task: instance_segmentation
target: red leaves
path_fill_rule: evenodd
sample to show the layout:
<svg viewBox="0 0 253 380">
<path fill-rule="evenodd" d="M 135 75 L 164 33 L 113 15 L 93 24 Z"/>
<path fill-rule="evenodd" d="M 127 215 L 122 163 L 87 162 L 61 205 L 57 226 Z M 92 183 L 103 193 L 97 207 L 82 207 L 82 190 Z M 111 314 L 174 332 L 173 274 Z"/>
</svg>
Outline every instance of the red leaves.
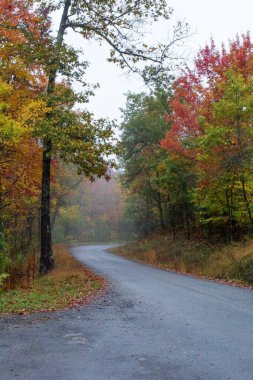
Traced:
<svg viewBox="0 0 253 380">
<path fill-rule="evenodd" d="M 230 42 L 227 50 L 223 44 L 221 52 L 216 46 L 212 39 L 211 44 L 200 50 L 195 60 L 193 69 L 186 67 L 183 72 L 182 76 L 175 82 L 174 89 L 174 94 L 170 102 L 170 107 L 173 113 L 167 116 L 167 120 L 172 123 L 171 128 L 160 145 L 171 152 L 182 154 L 191 157 L 197 154 L 194 142 L 195 137 L 200 136 L 203 132 L 203 127 L 201 124 L 201 118 L 204 118 L 207 123 L 212 119 L 212 105 L 220 99 L 221 99 L 224 93 L 224 87 L 220 84 L 228 81 L 227 72 L 232 69 L 236 72 L 241 74 L 246 78 L 252 75 L 253 63 L 252 45 L 249 34 L 241 36 L 240 39 L 238 35 L 235 40 Z"/>
<path fill-rule="evenodd" d="M 17 38 L 19 42 L 25 41 L 25 31 L 34 33 L 39 35 L 40 27 L 40 19 L 32 12 L 31 7 L 31 2 L 24 0 L 4 0 L 0 2 L 0 25 L 1 37 L 7 38 L 11 41 L 17 43 Z"/>
</svg>

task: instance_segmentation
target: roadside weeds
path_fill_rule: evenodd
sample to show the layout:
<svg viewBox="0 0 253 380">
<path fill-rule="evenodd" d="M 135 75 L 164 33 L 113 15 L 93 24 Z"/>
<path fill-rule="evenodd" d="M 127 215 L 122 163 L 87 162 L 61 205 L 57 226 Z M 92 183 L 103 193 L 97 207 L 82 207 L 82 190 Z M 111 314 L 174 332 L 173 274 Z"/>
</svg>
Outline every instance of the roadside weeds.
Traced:
<svg viewBox="0 0 253 380">
<path fill-rule="evenodd" d="M 160 235 L 134 242 L 121 246 L 109 249 L 108 251 L 115 254 L 139 263 L 145 264 L 160 269 L 197 278 L 214 281 L 220 283 L 242 288 L 253 289 L 253 241 L 241 243 L 225 245 L 211 245 L 203 241 L 197 240 L 190 241 L 182 238 L 176 241 L 169 235 Z"/>
<path fill-rule="evenodd" d="M 14 290 L 7 291 L 0 294 L 0 314 L 27 314 L 37 312 L 47 312 L 66 309 L 64 308 L 77 308 L 84 304 L 90 303 L 98 294 L 106 290 L 108 283 L 103 277 L 93 272 L 88 268 L 79 263 L 69 252 L 69 248 L 66 245 L 61 244 L 54 246 L 56 268 L 44 276 L 38 276 L 30 287 L 26 289 L 19 288 Z"/>
</svg>

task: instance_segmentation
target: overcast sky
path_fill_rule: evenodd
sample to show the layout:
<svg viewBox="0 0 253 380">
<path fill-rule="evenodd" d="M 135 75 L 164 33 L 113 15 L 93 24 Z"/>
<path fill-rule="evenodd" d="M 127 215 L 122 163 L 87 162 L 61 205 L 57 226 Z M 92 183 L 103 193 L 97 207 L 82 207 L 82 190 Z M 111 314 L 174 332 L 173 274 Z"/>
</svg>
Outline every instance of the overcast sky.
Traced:
<svg viewBox="0 0 253 380">
<path fill-rule="evenodd" d="M 168 5 L 174 8 L 174 21 L 185 19 L 190 25 L 193 34 L 186 42 L 187 48 L 193 58 L 195 52 L 213 37 L 216 43 L 226 42 L 230 39 L 234 38 L 237 33 L 241 34 L 250 31 L 253 38 L 253 23 L 252 19 L 253 11 L 253 0 L 168 0 Z M 90 66 L 87 72 L 89 82 L 93 83 L 97 82 L 100 84 L 100 88 L 96 90 L 96 96 L 92 99 L 87 107 L 98 117 L 120 118 L 120 113 L 119 108 L 124 106 L 125 102 L 125 98 L 124 94 L 129 91 L 135 92 L 144 91 L 145 88 L 140 80 L 134 75 L 128 76 L 124 75 L 120 69 L 105 61 L 106 55 L 106 48 L 97 46 L 96 44 L 84 45 L 81 39 L 76 36 L 70 35 L 68 37 L 69 42 L 82 45 L 85 51 L 85 55 L 90 63 Z M 160 32 L 163 39 L 166 32 L 163 27 L 160 31 L 157 27 L 155 31 L 158 40 Z"/>
</svg>

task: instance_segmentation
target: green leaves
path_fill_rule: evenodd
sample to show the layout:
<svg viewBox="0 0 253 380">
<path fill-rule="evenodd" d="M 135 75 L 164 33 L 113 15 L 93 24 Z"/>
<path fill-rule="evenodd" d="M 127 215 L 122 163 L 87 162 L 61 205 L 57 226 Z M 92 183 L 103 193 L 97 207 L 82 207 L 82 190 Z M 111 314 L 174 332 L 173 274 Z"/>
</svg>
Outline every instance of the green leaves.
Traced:
<svg viewBox="0 0 253 380">
<path fill-rule="evenodd" d="M 173 12 L 172 8 L 168 8 L 166 0 L 148 0 L 143 2 L 132 0 L 122 2 L 117 0 L 105 1 L 100 1 L 96 0 L 91 3 L 81 0 L 72 0 L 70 7 L 70 16 L 65 28 L 71 28 L 75 31 L 80 33 L 86 40 L 94 39 L 101 43 L 106 42 L 109 46 L 110 50 L 108 61 L 117 64 L 122 68 L 142 75 L 147 83 L 151 78 L 163 76 L 167 72 L 168 66 L 171 71 L 173 55 L 172 47 L 179 44 L 188 34 L 188 25 L 180 21 L 172 30 L 173 39 L 167 43 L 150 43 L 150 37 L 145 40 L 147 33 L 147 28 L 153 27 L 151 25 L 159 20 L 169 20 Z M 148 70 L 148 66 L 144 67 L 143 62 L 152 65 Z"/>
</svg>

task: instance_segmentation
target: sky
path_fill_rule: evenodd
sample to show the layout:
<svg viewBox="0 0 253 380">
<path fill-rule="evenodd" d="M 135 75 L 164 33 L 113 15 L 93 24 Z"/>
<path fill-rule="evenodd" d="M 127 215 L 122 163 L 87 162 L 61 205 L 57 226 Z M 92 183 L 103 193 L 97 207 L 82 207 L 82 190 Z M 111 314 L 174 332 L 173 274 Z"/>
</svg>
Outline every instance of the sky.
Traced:
<svg viewBox="0 0 253 380">
<path fill-rule="evenodd" d="M 189 62 L 193 59 L 195 53 L 209 41 L 212 36 L 216 44 L 220 44 L 234 38 L 238 32 L 240 34 L 250 31 L 253 38 L 253 24 L 252 20 L 253 10 L 253 0 L 168 0 L 168 5 L 174 8 L 174 14 L 172 24 L 177 20 L 185 20 L 191 27 L 191 36 L 185 41 L 185 45 L 183 53 L 187 55 Z M 107 50 L 105 46 L 100 47 L 94 43 L 84 43 L 82 39 L 78 35 L 69 34 L 67 38 L 69 43 L 76 46 L 80 46 L 84 49 L 85 57 L 90 63 L 87 73 L 87 78 L 90 83 L 100 83 L 100 88 L 96 90 L 96 94 L 86 106 L 97 117 L 107 117 L 111 119 L 120 119 L 121 113 L 119 108 L 124 108 L 127 92 L 138 92 L 145 91 L 145 87 L 140 79 L 134 74 L 128 75 L 114 65 L 106 62 Z M 154 28 L 154 32 L 156 39 L 163 38 L 167 34 L 163 24 L 159 30 L 159 25 Z"/>
</svg>

